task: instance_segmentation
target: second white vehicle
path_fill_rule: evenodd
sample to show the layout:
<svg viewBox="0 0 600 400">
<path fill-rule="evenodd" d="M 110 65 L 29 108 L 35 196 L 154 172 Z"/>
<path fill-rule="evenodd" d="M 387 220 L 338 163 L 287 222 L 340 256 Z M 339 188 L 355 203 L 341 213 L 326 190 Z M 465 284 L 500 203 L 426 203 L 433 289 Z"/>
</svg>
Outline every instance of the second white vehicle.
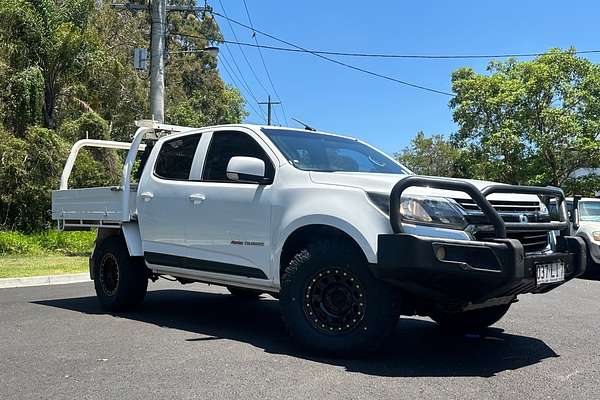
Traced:
<svg viewBox="0 0 600 400">
<path fill-rule="evenodd" d="M 566 198 L 567 212 L 572 215 L 573 224 L 572 229 L 573 235 L 581 237 L 585 240 L 587 247 L 587 269 L 586 274 L 591 277 L 596 277 L 600 276 L 600 198 L 576 198 Z M 573 215 L 574 211 L 578 214 Z"/>
<path fill-rule="evenodd" d="M 254 299 L 264 292 L 279 298 L 286 328 L 305 347 L 333 353 L 353 352 L 375 348 L 392 332 L 400 315 L 427 315 L 446 328 L 457 330 L 478 330 L 498 322 L 521 293 L 544 293 L 585 272 L 586 252 L 583 238 L 570 236 L 563 193 L 560 189 L 503 185 L 487 182 L 414 176 L 406 167 L 358 139 L 324 133 L 268 126 L 234 125 L 199 128 L 178 127 L 142 122 L 131 143 L 83 140 L 75 144 L 63 172 L 60 189 L 53 192 L 52 214 L 61 229 L 98 229 L 96 246 L 90 261 L 90 270 L 99 300 L 106 309 L 118 311 L 141 303 L 150 280 L 169 274 L 184 283 L 196 281 L 227 286 L 232 294 Z M 68 189 L 68 179 L 79 149 L 89 146 L 129 149 L 120 186 L 76 189 Z M 553 220 L 547 208 L 553 197 L 558 205 L 558 217 Z M 138 152 L 142 150 L 137 183 L 131 181 Z"/>
</svg>

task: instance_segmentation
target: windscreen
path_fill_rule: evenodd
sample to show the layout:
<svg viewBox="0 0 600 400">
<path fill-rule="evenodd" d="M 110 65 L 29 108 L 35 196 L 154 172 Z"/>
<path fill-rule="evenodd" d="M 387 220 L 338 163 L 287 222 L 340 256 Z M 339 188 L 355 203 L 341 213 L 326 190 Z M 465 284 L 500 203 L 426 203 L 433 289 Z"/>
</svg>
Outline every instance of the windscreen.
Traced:
<svg viewBox="0 0 600 400">
<path fill-rule="evenodd" d="M 584 202 L 579 202 L 580 219 L 584 221 L 600 221 L 600 202 Z"/>
<path fill-rule="evenodd" d="M 410 174 L 408 170 L 384 154 L 356 140 L 330 135 L 304 131 L 296 131 L 272 129 L 263 129 L 263 131 L 294 167 L 302 170 L 332 172 L 361 172 L 399 174 Z"/>
</svg>

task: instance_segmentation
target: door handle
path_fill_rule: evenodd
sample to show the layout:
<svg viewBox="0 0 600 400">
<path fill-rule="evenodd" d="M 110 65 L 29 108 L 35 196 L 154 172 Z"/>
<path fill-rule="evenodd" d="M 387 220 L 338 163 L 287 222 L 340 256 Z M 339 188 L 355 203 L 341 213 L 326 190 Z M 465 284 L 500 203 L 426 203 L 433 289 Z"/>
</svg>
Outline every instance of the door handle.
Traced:
<svg viewBox="0 0 600 400">
<path fill-rule="evenodd" d="M 143 200 L 147 202 L 151 200 L 154 196 L 155 195 L 151 192 L 144 192 L 140 194 L 140 196 Z"/>
<path fill-rule="evenodd" d="M 206 198 L 204 194 L 195 193 L 197 194 L 193 194 L 189 195 L 189 199 L 194 203 L 192 204 L 199 204 L 203 202 Z"/>
</svg>

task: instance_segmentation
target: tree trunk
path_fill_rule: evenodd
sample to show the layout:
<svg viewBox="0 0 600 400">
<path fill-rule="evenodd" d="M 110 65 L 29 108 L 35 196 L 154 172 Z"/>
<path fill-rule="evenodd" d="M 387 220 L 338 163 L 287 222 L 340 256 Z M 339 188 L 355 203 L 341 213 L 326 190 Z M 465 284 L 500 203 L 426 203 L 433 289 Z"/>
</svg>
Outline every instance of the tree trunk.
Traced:
<svg viewBox="0 0 600 400">
<path fill-rule="evenodd" d="M 54 89 L 54 85 L 46 82 L 44 92 L 44 102 L 43 109 L 44 127 L 52 129 L 56 128 L 56 124 L 54 112 L 55 112 L 56 91 Z"/>
</svg>

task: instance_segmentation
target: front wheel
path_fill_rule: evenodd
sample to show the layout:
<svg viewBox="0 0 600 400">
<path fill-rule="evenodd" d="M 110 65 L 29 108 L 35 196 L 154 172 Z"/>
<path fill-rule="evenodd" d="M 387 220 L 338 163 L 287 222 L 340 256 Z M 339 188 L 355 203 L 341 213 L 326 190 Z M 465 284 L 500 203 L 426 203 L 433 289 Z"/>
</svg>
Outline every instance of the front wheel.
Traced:
<svg viewBox="0 0 600 400">
<path fill-rule="evenodd" d="M 437 311 L 432 313 L 430 317 L 443 328 L 456 332 L 474 332 L 482 330 L 498 322 L 509 310 L 511 304 L 506 304 L 468 311 L 452 313 Z"/>
<path fill-rule="evenodd" d="M 374 278 L 370 272 L 362 254 L 343 241 L 325 240 L 307 245 L 297 253 L 285 270 L 281 280 L 280 303 L 283 320 L 290 335 L 303 347 L 323 353 L 338 355 L 347 355 L 376 349 L 394 329 L 399 317 L 397 297 L 389 285 Z"/>
<path fill-rule="evenodd" d="M 102 241 L 94 252 L 93 264 L 94 272 L 94 285 L 97 296 L 102 306 L 109 311 L 123 311 L 133 308 L 142 302 L 147 289 L 148 279 L 148 271 L 143 259 L 130 257 L 126 244 L 121 236 L 111 236 Z"/>
</svg>

